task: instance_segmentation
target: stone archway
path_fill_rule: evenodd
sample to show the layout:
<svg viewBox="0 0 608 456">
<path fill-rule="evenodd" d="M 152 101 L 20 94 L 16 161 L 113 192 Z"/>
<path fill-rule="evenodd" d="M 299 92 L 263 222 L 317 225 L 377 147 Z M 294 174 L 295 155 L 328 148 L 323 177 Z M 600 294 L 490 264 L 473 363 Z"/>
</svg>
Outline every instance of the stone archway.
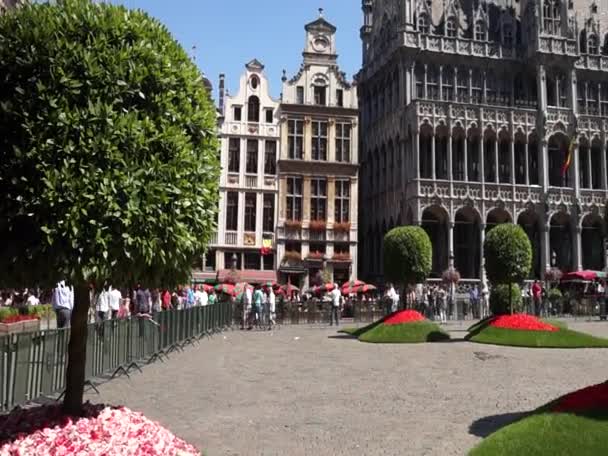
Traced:
<svg viewBox="0 0 608 456">
<path fill-rule="evenodd" d="M 530 279 L 540 279 L 541 275 L 541 238 L 540 221 L 538 215 L 533 210 L 529 209 L 521 213 L 518 218 L 517 223 L 526 233 L 530 241 L 532 248 L 532 268 L 530 272 Z"/>
<path fill-rule="evenodd" d="M 426 207 L 422 214 L 422 226 L 429 236 L 433 247 L 433 256 L 431 277 L 435 278 L 439 278 L 448 266 L 448 222 L 449 218 L 445 209 L 437 205 Z"/>
<path fill-rule="evenodd" d="M 480 231 L 481 219 L 479 213 L 474 209 L 470 207 L 463 207 L 456 212 L 453 235 L 454 253 L 454 266 L 460 273 L 462 278 L 471 279 L 476 279 L 480 278 L 481 249 L 480 246 Z"/>
<path fill-rule="evenodd" d="M 571 217 L 565 212 L 558 212 L 551 217 L 550 224 L 550 250 L 552 261 L 555 260 L 554 266 L 564 271 L 571 271 L 573 268 L 573 243 Z"/>
<path fill-rule="evenodd" d="M 582 221 L 581 239 L 582 251 L 582 263 L 583 269 L 596 270 L 603 270 L 605 267 L 605 255 L 604 250 L 605 228 L 604 222 L 600 216 L 596 214 L 588 214 Z"/>
<path fill-rule="evenodd" d="M 488 212 L 486 219 L 486 233 L 496 226 L 501 224 L 508 223 L 512 223 L 512 218 L 509 212 L 505 208 L 497 207 Z"/>
</svg>

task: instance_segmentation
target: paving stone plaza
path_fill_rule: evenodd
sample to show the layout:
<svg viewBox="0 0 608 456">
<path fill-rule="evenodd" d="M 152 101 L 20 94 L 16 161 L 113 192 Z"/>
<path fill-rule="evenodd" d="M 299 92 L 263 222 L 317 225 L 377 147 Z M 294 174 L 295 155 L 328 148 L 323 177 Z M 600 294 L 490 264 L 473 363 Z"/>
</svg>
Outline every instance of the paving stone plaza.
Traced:
<svg viewBox="0 0 608 456">
<path fill-rule="evenodd" d="M 324 326 L 285 326 L 274 332 L 227 332 L 173 354 L 163 363 L 156 363 L 144 368 L 143 374 L 132 373 L 130 378 L 122 377 L 100 385 L 100 397 L 92 393 L 88 398 L 95 402 L 123 404 L 157 421 L 210 456 L 227 455 L 340 455 L 363 454 L 386 455 L 462 455 L 488 434 L 517 417 L 565 393 L 606 380 L 604 349 L 583 349 L 571 350 L 515 348 L 476 344 L 462 341 L 467 325 L 453 323 L 445 326 L 453 338 L 452 342 L 403 345 L 367 344 L 337 335 L 334 329 Z M 568 320 L 569 328 L 608 338 L 608 323 Z"/>
</svg>

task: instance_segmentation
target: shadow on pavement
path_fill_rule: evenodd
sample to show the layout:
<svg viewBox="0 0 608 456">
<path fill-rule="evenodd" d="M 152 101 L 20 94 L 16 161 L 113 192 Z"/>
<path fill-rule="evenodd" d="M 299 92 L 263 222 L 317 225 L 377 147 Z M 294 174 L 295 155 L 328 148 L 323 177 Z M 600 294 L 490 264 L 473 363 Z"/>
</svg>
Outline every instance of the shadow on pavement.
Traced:
<svg viewBox="0 0 608 456">
<path fill-rule="evenodd" d="M 346 339 L 357 340 L 357 337 L 352 335 L 346 334 L 338 334 L 336 335 L 331 335 L 327 337 L 330 339 Z"/>
<path fill-rule="evenodd" d="M 509 413 L 484 417 L 477 420 L 472 423 L 469 428 L 469 434 L 484 438 L 500 429 L 521 419 L 529 415 L 531 412 L 519 412 L 515 413 Z"/>
</svg>

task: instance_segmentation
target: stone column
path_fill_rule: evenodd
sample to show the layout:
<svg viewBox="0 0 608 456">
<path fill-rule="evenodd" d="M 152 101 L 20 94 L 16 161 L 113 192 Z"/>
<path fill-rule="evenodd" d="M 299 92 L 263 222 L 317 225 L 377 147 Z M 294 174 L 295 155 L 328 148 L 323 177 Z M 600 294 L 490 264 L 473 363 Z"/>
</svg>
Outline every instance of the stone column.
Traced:
<svg viewBox="0 0 608 456">
<path fill-rule="evenodd" d="M 539 177 L 544 192 L 547 192 L 549 185 L 548 160 L 548 141 L 543 137 L 539 139 L 539 143 L 538 145 L 540 149 Z"/>
<path fill-rule="evenodd" d="M 468 143 L 469 143 L 466 131 L 465 130 L 464 144 L 464 148 L 463 146 L 464 152 L 464 175 L 463 177 L 465 182 L 468 181 Z"/>
<path fill-rule="evenodd" d="M 303 140 L 304 142 L 303 146 L 304 152 L 304 161 L 311 161 L 312 157 L 312 121 L 311 117 L 305 117 L 304 122 L 304 136 Z"/>
<path fill-rule="evenodd" d="M 529 172 L 529 152 L 530 154 L 529 147 L 529 143 L 526 137 L 525 148 L 525 183 L 526 185 L 530 185 Z"/>
<path fill-rule="evenodd" d="M 579 221 L 580 214 L 578 214 L 576 219 L 572 221 L 575 223 L 574 231 L 574 246 L 573 244 L 574 250 L 574 267 L 578 270 L 582 270 L 582 228 L 580 224 L 580 219 Z"/>
<path fill-rule="evenodd" d="M 550 222 L 548 219 L 541 227 L 541 277 L 544 278 L 545 271 L 551 267 L 551 257 L 550 234 Z"/>
<path fill-rule="evenodd" d="M 454 267 L 454 231 L 455 223 L 452 221 L 448 221 L 448 258 L 449 262 L 447 267 L 452 268 Z"/>
<path fill-rule="evenodd" d="M 602 169 L 601 178 L 601 189 L 608 190 L 608 184 L 607 165 L 606 156 L 608 152 L 608 145 L 607 143 L 608 139 L 606 133 L 601 134 L 601 165 Z M 608 262 L 606 262 L 606 267 L 608 267 Z"/>
<path fill-rule="evenodd" d="M 414 133 L 413 155 L 413 159 L 414 175 L 416 179 L 420 179 L 420 152 L 419 148 L 420 132 L 417 127 Z"/>
<path fill-rule="evenodd" d="M 511 137 L 510 144 L 510 158 L 511 164 L 510 169 L 511 173 L 510 178 L 512 184 L 514 185 L 516 184 L 515 169 L 515 144 L 514 137 Z"/>
<path fill-rule="evenodd" d="M 432 179 L 435 180 L 436 178 L 436 132 L 434 127 L 433 130 L 433 134 L 431 142 L 432 148 L 431 160 L 432 172 Z"/>
<path fill-rule="evenodd" d="M 499 183 L 500 166 L 498 148 L 499 139 L 498 136 L 498 131 L 495 138 L 494 146 L 495 164 L 495 183 Z"/>
<path fill-rule="evenodd" d="M 590 189 L 594 188 L 593 176 L 592 169 L 592 144 L 589 144 L 589 146 L 587 150 L 587 158 L 588 156 L 587 164 L 587 168 L 586 172 L 588 173 L 588 179 L 589 187 Z M 602 149 L 599 149 L 603 156 L 604 155 Z"/>
<path fill-rule="evenodd" d="M 310 177 L 306 176 L 303 179 L 303 189 L 302 194 L 303 192 L 302 213 L 302 222 L 306 222 L 310 221 L 310 212 L 311 206 L 310 202 L 311 192 L 311 181 Z"/>
<path fill-rule="evenodd" d="M 448 161 L 447 165 L 448 169 L 448 180 L 449 180 L 451 184 L 453 180 L 453 172 L 452 168 L 453 164 L 453 147 L 452 132 L 450 127 L 449 131 L 448 140 Z"/>
<path fill-rule="evenodd" d="M 327 142 L 328 140 L 327 149 L 327 157 L 328 161 L 332 162 L 336 160 L 336 149 L 335 145 L 336 141 L 336 124 L 335 119 L 331 118 L 333 119 L 329 119 L 328 126 L 328 135 Z"/>
<path fill-rule="evenodd" d="M 573 186 L 576 198 L 579 198 L 580 194 L 580 171 L 579 150 L 579 146 L 578 141 L 575 145 L 573 152 L 573 164 L 572 169 L 570 173 L 573 178 L 574 182 L 574 186 Z"/>
<path fill-rule="evenodd" d="M 334 176 L 328 177 L 327 182 L 327 200 L 326 204 L 327 208 L 326 220 L 328 225 L 332 225 L 335 221 L 335 216 L 334 218 L 335 212 L 335 182 L 336 180 Z"/>
<path fill-rule="evenodd" d="M 484 250 L 485 234 L 486 224 L 481 222 L 480 227 L 480 278 L 482 285 L 482 287 L 485 282 L 485 269 Z"/>
</svg>

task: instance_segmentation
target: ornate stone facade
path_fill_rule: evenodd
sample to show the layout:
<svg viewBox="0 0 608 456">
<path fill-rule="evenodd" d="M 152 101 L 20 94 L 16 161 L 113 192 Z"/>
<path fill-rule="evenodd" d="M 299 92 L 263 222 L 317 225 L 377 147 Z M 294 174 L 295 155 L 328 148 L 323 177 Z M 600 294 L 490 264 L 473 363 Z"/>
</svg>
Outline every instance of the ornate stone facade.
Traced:
<svg viewBox="0 0 608 456">
<path fill-rule="evenodd" d="M 277 256 L 281 281 L 307 288 L 318 271 L 325 269 L 337 283 L 356 278 L 357 267 L 358 147 L 358 116 L 356 87 L 349 83 L 338 67 L 335 36 L 336 28 L 321 16 L 316 20 L 306 25 L 306 42 L 300 71 L 290 81 L 284 75 L 282 97 L 280 106 L 281 140 L 279 167 L 279 212 L 277 234 Z"/>
<path fill-rule="evenodd" d="M 608 100 L 608 0 L 523 0 L 519 2 L 452 0 L 433 2 L 429 0 L 362 0 L 364 22 L 361 32 L 364 65 L 357 78 L 361 111 L 361 213 L 360 224 L 361 276 L 371 280 L 382 280 L 382 238 L 390 228 L 404 224 L 420 224 L 427 230 L 433 240 L 433 275 L 437 277 L 449 266 L 454 265 L 465 279 L 483 279 L 482 245 L 486 231 L 497 224 L 511 222 L 523 225 L 535 249 L 532 277 L 541 277 L 546 269 L 554 265 L 564 270 L 605 269 L 605 211 L 608 194 L 607 170 Z M 572 164 L 565 173 L 561 172 L 571 149 Z"/>
</svg>

